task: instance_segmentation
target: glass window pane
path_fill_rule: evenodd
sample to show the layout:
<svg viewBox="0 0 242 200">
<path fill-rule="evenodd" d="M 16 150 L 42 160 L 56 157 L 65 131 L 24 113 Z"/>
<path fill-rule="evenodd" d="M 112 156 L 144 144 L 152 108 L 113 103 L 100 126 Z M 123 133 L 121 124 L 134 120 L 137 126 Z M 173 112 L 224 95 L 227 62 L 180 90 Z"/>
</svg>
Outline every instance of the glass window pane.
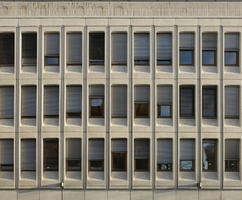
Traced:
<svg viewBox="0 0 242 200">
<path fill-rule="evenodd" d="M 193 65 L 193 50 L 180 50 L 180 65 Z"/>
<path fill-rule="evenodd" d="M 203 171 L 217 171 L 217 142 L 218 141 L 210 139 L 212 140 L 204 140 L 203 143 Z"/>
<path fill-rule="evenodd" d="M 46 65 L 58 65 L 59 63 L 59 58 L 57 57 L 46 57 Z"/>
<path fill-rule="evenodd" d="M 215 56 L 216 52 L 214 51 L 203 51 L 203 65 L 216 65 L 215 63 L 216 57 L 215 59 L 216 54 Z"/>
<path fill-rule="evenodd" d="M 225 65 L 238 65 L 237 60 L 237 52 L 225 52 Z"/>
</svg>

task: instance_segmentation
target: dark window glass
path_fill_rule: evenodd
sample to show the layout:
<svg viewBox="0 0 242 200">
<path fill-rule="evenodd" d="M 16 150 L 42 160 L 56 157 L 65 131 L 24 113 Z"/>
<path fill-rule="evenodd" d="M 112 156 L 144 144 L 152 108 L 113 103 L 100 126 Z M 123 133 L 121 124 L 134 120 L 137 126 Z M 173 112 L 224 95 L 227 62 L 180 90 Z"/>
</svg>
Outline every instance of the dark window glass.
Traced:
<svg viewBox="0 0 242 200">
<path fill-rule="evenodd" d="M 44 171 L 58 171 L 58 162 L 59 158 L 58 153 L 58 139 L 44 139 Z"/>
<path fill-rule="evenodd" d="M 0 65 L 14 65 L 14 33 L 0 33 Z"/>
<path fill-rule="evenodd" d="M 180 117 L 187 118 L 194 118 L 194 104 L 195 100 L 194 95 L 194 86 L 181 86 L 180 89 Z"/>
<path fill-rule="evenodd" d="M 59 65 L 59 56 L 45 56 L 45 65 Z"/>
<path fill-rule="evenodd" d="M 236 32 L 232 32 L 230 33 L 225 33 L 225 65 L 228 66 L 239 66 L 239 61 L 240 43 L 240 33 Z"/>
<path fill-rule="evenodd" d="M 22 64 L 25 65 L 36 65 L 37 61 L 37 34 L 35 33 L 23 33 L 22 36 Z"/>
<path fill-rule="evenodd" d="M 13 161 L 14 156 L 14 152 L 13 139 L 0 139 L 0 171 L 13 171 L 14 165 L 14 159 Z"/>
<path fill-rule="evenodd" d="M 194 51 L 192 50 L 186 50 L 180 49 L 180 65 L 194 65 Z"/>
<path fill-rule="evenodd" d="M 104 36 L 105 36 L 103 32 L 99 32 L 97 33 L 90 33 L 89 36 L 89 63 L 92 65 L 104 65 L 105 46 L 105 42 Z"/>
<path fill-rule="evenodd" d="M 125 152 L 115 153 L 113 151 L 112 156 L 112 171 L 126 171 L 127 161 L 127 154 L 126 152 L 124 153 Z"/>
<path fill-rule="evenodd" d="M 225 65 L 230 66 L 230 65 L 233 66 L 238 66 L 239 64 L 239 52 L 237 51 L 226 51 L 225 54 Z"/>
<path fill-rule="evenodd" d="M 134 157 L 135 161 L 134 163 L 135 171 L 149 171 L 149 167 L 150 165 L 149 160 L 150 162 L 150 148 L 149 139 L 135 139 L 134 142 Z"/>
<path fill-rule="evenodd" d="M 202 54 L 203 58 L 203 65 L 216 65 L 216 51 L 214 50 L 203 50 L 203 56 Z"/>
<path fill-rule="evenodd" d="M 104 98 L 96 97 L 91 97 L 90 100 L 90 117 L 93 118 L 103 118 L 104 116 Z"/>
<path fill-rule="evenodd" d="M 104 139 L 89 139 L 88 150 L 89 167 L 89 171 L 104 171 Z"/>
<path fill-rule="evenodd" d="M 205 140 L 203 140 L 203 171 L 217 171 L 217 140 L 209 139 Z"/>
<path fill-rule="evenodd" d="M 89 160 L 89 171 L 104 171 L 104 161 L 102 160 Z"/>
<path fill-rule="evenodd" d="M 240 170 L 240 140 L 238 139 L 226 139 L 225 142 L 225 171 L 228 172 L 239 172 Z"/>
<path fill-rule="evenodd" d="M 71 138 L 73 139 L 67 139 L 66 142 L 66 170 L 69 171 L 80 171 L 81 169 L 81 139 Z"/>
<path fill-rule="evenodd" d="M 217 116 L 217 91 L 216 87 L 212 86 L 207 86 L 209 87 L 203 87 L 202 100 L 202 110 L 203 118 L 216 118 Z"/>
<path fill-rule="evenodd" d="M 195 167 L 195 140 L 193 139 L 181 139 L 180 142 L 180 171 L 194 171 Z"/>
<path fill-rule="evenodd" d="M 149 171 L 149 159 L 135 159 L 135 171 Z"/>
<path fill-rule="evenodd" d="M 22 139 L 21 142 L 21 171 L 35 171 L 36 169 L 36 140 L 34 139 Z"/>
<path fill-rule="evenodd" d="M 149 103 L 145 102 L 135 102 L 135 118 L 148 118 L 149 116 Z"/>
</svg>

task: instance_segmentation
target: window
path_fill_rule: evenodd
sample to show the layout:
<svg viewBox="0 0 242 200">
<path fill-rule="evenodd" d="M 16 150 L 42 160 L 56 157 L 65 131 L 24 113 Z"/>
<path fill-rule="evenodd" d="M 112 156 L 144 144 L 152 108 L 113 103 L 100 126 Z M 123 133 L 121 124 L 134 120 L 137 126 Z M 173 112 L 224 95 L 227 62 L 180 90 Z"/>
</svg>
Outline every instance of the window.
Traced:
<svg viewBox="0 0 242 200">
<path fill-rule="evenodd" d="M 149 33 L 135 33 L 134 36 L 134 64 L 137 65 L 149 65 L 150 50 L 149 43 Z"/>
<path fill-rule="evenodd" d="M 22 65 L 25 66 L 36 66 L 37 62 L 37 33 L 23 33 L 22 36 Z"/>
<path fill-rule="evenodd" d="M 239 66 L 239 52 L 240 44 L 239 33 L 226 33 L 225 36 L 225 66 Z"/>
<path fill-rule="evenodd" d="M 66 41 L 67 45 L 67 49 L 66 53 L 67 59 L 67 65 L 81 65 L 82 63 L 82 33 L 80 32 L 70 32 L 72 33 L 67 33 Z"/>
<path fill-rule="evenodd" d="M 195 140 L 193 139 L 181 139 L 180 142 L 180 171 L 194 171 L 195 167 Z"/>
<path fill-rule="evenodd" d="M 134 93 L 135 114 L 135 118 L 149 118 L 149 107 L 150 95 L 149 86 L 145 85 L 138 85 L 140 86 L 135 86 L 135 91 L 134 89 L 135 95 Z"/>
<path fill-rule="evenodd" d="M 44 148 L 43 146 L 44 152 L 44 171 L 58 171 L 58 164 L 59 160 L 58 151 L 59 147 L 58 143 L 58 139 L 44 139 Z"/>
<path fill-rule="evenodd" d="M 0 171 L 11 171 L 15 170 L 12 168 L 14 167 L 13 162 L 14 162 L 13 159 L 14 155 L 13 154 L 14 152 L 13 139 L 0 139 Z"/>
<path fill-rule="evenodd" d="M 125 139 L 112 139 L 111 143 L 112 159 L 112 171 L 127 171 L 127 140 Z"/>
<path fill-rule="evenodd" d="M 112 118 L 127 118 L 127 86 L 125 85 L 114 85 L 116 86 L 112 86 Z"/>
<path fill-rule="evenodd" d="M 34 139 L 22 139 L 21 142 L 21 171 L 35 171 L 36 169 L 36 140 Z"/>
<path fill-rule="evenodd" d="M 157 107 L 158 105 L 157 114 L 158 114 L 157 117 L 160 118 L 171 118 L 172 116 L 172 86 L 166 85 L 161 85 L 157 86 Z"/>
<path fill-rule="evenodd" d="M 90 112 L 90 118 L 104 118 L 104 86 L 102 85 L 93 85 L 89 86 L 89 102 L 90 108 L 89 106 Z"/>
<path fill-rule="evenodd" d="M 172 171 L 172 139 L 158 139 L 157 142 L 157 171 Z"/>
<path fill-rule="evenodd" d="M 88 151 L 89 163 L 89 171 L 104 171 L 104 139 L 89 139 L 89 147 Z"/>
<path fill-rule="evenodd" d="M 194 33 L 184 32 L 186 33 L 180 33 L 180 65 L 194 65 L 194 52 L 195 40 Z"/>
<path fill-rule="evenodd" d="M 228 172 L 239 172 L 240 170 L 240 140 L 238 139 L 226 139 L 225 142 L 225 171 Z"/>
<path fill-rule="evenodd" d="M 82 110 L 82 87 L 78 85 L 69 85 L 68 87 L 67 85 L 66 100 L 66 117 L 69 118 L 81 118 Z"/>
<path fill-rule="evenodd" d="M 105 41 L 104 36 L 105 36 L 103 32 L 97 32 L 93 33 L 89 33 L 89 64 L 92 65 L 104 65 L 105 49 Z"/>
<path fill-rule="evenodd" d="M 21 115 L 22 119 L 25 118 L 36 118 L 36 86 L 22 86 L 21 103 L 22 112 Z"/>
<path fill-rule="evenodd" d="M 14 117 L 14 87 L 12 86 L 1 86 L 0 89 L 0 119 L 13 119 Z"/>
<path fill-rule="evenodd" d="M 44 117 L 47 118 L 58 118 L 59 116 L 59 88 L 60 87 L 51 85 L 52 86 L 45 86 L 44 89 Z"/>
<path fill-rule="evenodd" d="M 180 117 L 183 118 L 194 118 L 194 113 L 195 107 L 194 103 L 195 101 L 194 90 L 194 86 L 187 85 L 185 86 L 180 86 Z"/>
<path fill-rule="evenodd" d="M 215 118 L 213 119 L 217 118 L 217 90 L 216 86 L 205 86 L 203 87 L 202 96 L 202 112 L 203 118 Z"/>
<path fill-rule="evenodd" d="M 150 148 L 149 139 L 135 139 L 134 142 L 134 165 L 135 169 L 133 169 L 137 172 L 142 171 L 140 172 L 144 172 L 149 171 L 150 165 L 149 161 L 150 153 Z"/>
<path fill-rule="evenodd" d="M 157 65 L 172 65 L 172 33 L 158 33 L 157 36 Z"/>
<path fill-rule="evenodd" d="M 202 41 L 202 61 L 204 66 L 216 66 L 217 56 L 217 33 L 203 33 L 202 38 L 203 38 Z"/>
<path fill-rule="evenodd" d="M 112 33 L 112 65 L 126 65 L 127 63 L 127 33 Z"/>
<path fill-rule="evenodd" d="M 240 106 L 240 87 L 238 86 L 226 86 L 225 89 L 225 118 L 232 118 L 237 119 L 239 118 Z"/>
<path fill-rule="evenodd" d="M 51 32 L 53 33 L 46 33 L 45 36 L 45 66 L 48 65 L 59 65 L 59 33 Z"/>
<path fill-rule="evenodd" d="M 14 64 L 14 33 L 0 33 L 0 66 L 13 66 Z"/>
<path fill-rule="evenodd" d="M 66 171 L 81 171 L 81 139 L 73 138 L 66 140 Z"/>
<path fill-rule="evenodd" d="M 215 139 L 204 139 L 203 142 L 203 171 L 209 171 L 216 172 L 217 170 L 217 140 Z"/>
</svg>

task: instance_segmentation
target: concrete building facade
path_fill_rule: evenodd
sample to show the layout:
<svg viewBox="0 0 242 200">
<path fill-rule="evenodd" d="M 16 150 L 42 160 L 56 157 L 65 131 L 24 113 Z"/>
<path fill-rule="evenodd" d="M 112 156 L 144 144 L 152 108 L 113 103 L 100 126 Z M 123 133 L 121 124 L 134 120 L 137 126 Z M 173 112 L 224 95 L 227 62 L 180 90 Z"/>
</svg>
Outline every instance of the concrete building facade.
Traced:
<svg viewBox="0 0 242 200">
<path fill-rule="evenodd" d="M 241 160 L 242 150 L 241 146 L 242 132 L 241 88 L 242 80 L 241 65 L 242 1 L 204 1 L 144 1 L 140 2 L 124 1 L 56 1 L 52 2 L 42 1 L 0 1 L 0 42 L 2 34 L 13 34 L 14 50 L 14 64 L 2 63 L 0 54 L 0 102 L 2 103 L 0 113 L 0 147 L 2 152 L 6 152 L 6 145 L 12 149 L 5 159 L 1 153 L 0 190 L 0 200 L 25 200 L 72 200 L 76 199 L 91 200 L 95 199 L 124 200 L 164 200 L 215 200 L 242 199 Z M 36 64 L 24 65 L 24 38 L 26 33 L 34 33 L 36 37 Z M 125 140 L 126 157 L 125 170 L 113 170 L 114 139 Z M 114 63 L 114 34 L 125 34 L 126 62 Z M 127 109 L 124 116 L 115 117 L 114 110 L 119 114 L 118 106 L 114 107 L 114 86 L 125 87 L 127 101 L 125 105 Z M 36 117 L 23 116 L 25 102 L 29 111 L 33 101 L 24 100 L 24 87 L 31 87 L 36 91 L 35 109 Z M 79 34 L 80 59 L 74 57 L 76 62 L 70 63 L 70 39 L 68 34 Z M 80 152 L 79 170 L 67 170 L 71 165 L 67 159 L 72 145 Z M 67 99 L 72 97 L 67 89 L 73 86 L 81 89 L 80 104 L 75 105 L 73 113 Z M 95 32 L 102 35 L 104 44 L 102 53 L 93 53 L 91 46 Z M 170 38 L 164 53 L 170 52 L 171 58 L 159 58 L 159 37 Z M 31 155 L 22 146 L 29 144 L 28 149 L 34 150 L 26 140 L 34 140 L 35 160 L 23 162 L 24 155 Z M 47 148 L 54 152 L 57 148 L 57 167 L 44 158 Z M 9 103 L 2 96 L 11 90 L 14 96 L 6 99 L 13 101 L 12 116 L 7 117 Z M 206 144 L 214 143 L 212 160 L 205 158 Z M 159 154 L 168 156 L 170 161 L 163 166 Z M 92 109 L 100 103 L 101 98 L 103 112 Z M 171 92 L 163 94 L 161 87 L 169 87 Z M 169 103 L 162 103 L 163 96 L 169 96 Z M 138 169 L 141 165 L 136 159 L 146 160 L 144 166 Z M 216 101 L 207 103 L 205 99 L 210 99 L 212 94 Z M 71 139 L 79 140 L 76 145 L 69 143 Z M 47 141 L 52 141 L 56 148 L 49 147 Z M 192 165 L 191 169 L 182 168 L 183 164 Z M 228 87 L 233 87 L 235 92 L 227 93 Z M 96 147 L 101 143 L 103 148 L 95 150 L 92 144 Z M 237 62 L 229 65 L 228 57 Z M 103 156 L 103 163 L 90 161 L 100 161 L 99 154 Z M 162 150 L 162 146 L 169 147 L 170 151 Z M 8 161 L 11 156 L 13 161 L 10 167 Z M 142 155 L 138 155 L 144 148 L 146 152 Z M 101 166 L 102 170 L 91 170 Z M 237 93 L 237 98 L 229 97 Z M 94 46 L 100 41 L 94 40 Z M 144 108 L 138 112 L 138 106 Z M 182 160 L 191 162 L 182 164 Z M 55 155 L 48 155 L 50 159 Z M 166 146 L 169 140 L 171 145 Z M 143 46 L 139 47 L 139 41 Z M 208 165 L 206 169 L 205 160 Z M 230 115 L 231 110 L 235 111 Z"/>
</svg>

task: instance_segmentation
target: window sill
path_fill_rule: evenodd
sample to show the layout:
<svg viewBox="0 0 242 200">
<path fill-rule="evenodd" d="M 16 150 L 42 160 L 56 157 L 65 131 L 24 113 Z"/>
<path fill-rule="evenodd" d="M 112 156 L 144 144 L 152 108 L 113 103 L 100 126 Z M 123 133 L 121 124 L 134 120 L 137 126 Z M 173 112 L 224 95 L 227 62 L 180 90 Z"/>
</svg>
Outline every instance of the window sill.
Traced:
<svg viewBox="0 0 242 200">
<path fill-rule="evenodd" d="M 0 65 L 0 72 L 7 73 L 14 73 L 14 65 Z"/>
</svg>

